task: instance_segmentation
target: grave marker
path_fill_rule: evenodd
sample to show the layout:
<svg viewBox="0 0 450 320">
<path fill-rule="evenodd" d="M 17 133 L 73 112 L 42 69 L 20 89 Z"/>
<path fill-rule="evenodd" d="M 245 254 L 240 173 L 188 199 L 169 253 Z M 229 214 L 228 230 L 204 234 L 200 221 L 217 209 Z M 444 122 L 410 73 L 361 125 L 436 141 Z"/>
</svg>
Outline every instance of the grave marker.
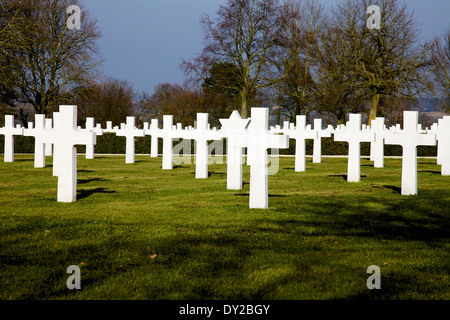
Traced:
<svg viewBox="0 0 450 320">
<path fill-rule="evenodd" d="M 47 134 L 45 114 L 35 114 L 35 118 L 34 127 L 32 122 L 29 122 L 28 128 L 24 129 L 24 136 L 31 136 L 35 138 L 34 159 L 34 168 L 44 168 L 46 164 L 45 163 L 46 158 L 45 157 L 45 147 L 47 144 L 51 146 L 51 143 L 47 143 L 50 141 L 46 140 Z"/>
<path fill-rule="evenodd" d="M 53 144 L 49 142 L 47 143 L 45 143 L 45 156 L 52 156 L 53 154 Z M 53 120 L 50 118 L 46 118 L 45 121 L 45 129 L 50 130 L 53 128 Z"/>
<path fill-rule="evenodd" d="M 243 180 L 242 182 L 243 147 L 249 146 L 246 142 L 248 133 L 247 129 L 251 119 L 242 119 L 238 111 L 234 110 L 229 119 L 221 119 L 219 120 L 222 126 L 222 131 L 223 137 L 227 139 L 227 189 L 234 190 L 238 190 L 242 189 Z"/>
<path fill-rule="evenodd" d="M 402 164 L 401 195 L 413 195 L 417 194 L 417 145 L 436 145 L 436 135 L 420 134 L 418 131 L 418 111 L 404 111 L 403 116 L 403 130 L 399 133 L 387 134 L 385 137 L 385 144 L 401 145 L 403 149 Z"/>
<path fill-rule="evenodd" d="M 95 144 L 96 140 L 96 136 L 94 132 L 85 132 L 77 130 L 77 106 L 69 105 L 61 105 L 59 111 L 54 113 L 54 129 L 45 131 L 46 135 L 45 140 L 53 142 L 54 146 L 54 167 L 57 167 L 58 184 L 57 199 L 58 202 L 76 202 L 77 177 L 77 150 L 75 145 L 84 145 Z"/>
<path fill-rule="evenodd" d="M 86 124 L 85 131 L 90 131 L 95 132 L 96 136 L 103 135 L 103 130 L 97 125 L 98 126 L 94 126 L 94 118 L 92 117 L 87 117 L 86 120 Z M 86 159 L 94 159 L 94 144 L 89 144 L 91 145 L 86 145 Z"/>
<path fill-rule="evenodd" d="M 313 131 L 317 132 L 317 136 L 313 141 L 313 157 L 312 162 L 315 163 L 321 163 L 321 139 L 325 137 L 331 137 L 331 132 L 329 128 L 325 129 L 322 129 L 322 119 L 314 119 L 314 127 Z"/>
<path fill-rule="evenodd" d="M 291 124 L 289 128 L 285 132 L 289 137 L 291 139 L 295 139 L 296 143 L 295 152 L 295 172 L 302 172 L 306 170 L 306 162 L 305 139 L 317 139 L 318 135 L 316 131 L 307 130 L 306 125 L 306 115 L 296 115 L 296 125 L 294 126 Z"/>
<path fill-rule="evenodd" d="M 450 176 L 450 116 L 445 116 L 439 120 L 437 135 L 438 145 L 438 156 L 439 162 L 437 163 L 441 165 L 441 174 L 446 176 Z"/>
<path fill-rule="evenodd" d="M 361 114 L 355 114 L 349 113 L 349 119 L 344 130 L 339 130 L 334 133 L 334 141 L 343 141 L 348 142 L 348 158 L 347 181 L 350 182 L 360 182 L 360 142 L 372 142 L 374 139 L 374 133 L 369 130 L 362 130 L 361 121 Z"/>
<path fill-rule="evenodd" d="M 249 207 L 252 208 L 260 208 L 264 209 L 268 208 L 268 154 L 267 149 L 272 148 L 289 148 L 289 136 L 285 135 L 276 135 L 268 133 L 268 124 L 269 112 L 268 108 L 258 107 L 260 108 L 251 108 L 251 121 L 248 128 L 247 164 L 250 165 L 250 184 Z"/>
<path fill-rule="evenodd" d="M 160 136 L 163 140 L 162 166 L 162 170 L 169 170 L 173 169 L 173 139 L 182 138 L 182 133 L 177 130 L 173 125 L 173 115 L 163 115 L 163 129 L 160 130 Z"/>
<path fill-rule="evenodd" d="M 14 126 L 14 115 L 5 115 L 5 126 L 2 128 L 0 128 L 0 135 L 4 135 L 4 162 L 14 162 L 14 135 L 23 135 L 23 129 L 20 125 Z"/>
<path fill-rule="evenodd" d="M 135 163 L 135 137 L 144 137 L 145 134 L 143 129 L 137 129 L 135 125 L 135 116 L 126 116 L 126 124 L 122 123 L 120 130 L 116 131 L 116 136 L 121 136 L 126 138 L 126 163 L 128 164 Z"/>
<path fill-rule="evenodd" d="M 370 143 L 371 149 L 371 160 L 374 161 L 374 168 L 384 168 L 384 141 L 386 133 L 385 122 L 385 117 L 377 117 L 371 121 L 371 129 L 374 134 L 374 141 Z"/>
<path fill-rule="evenodd" d="M 222 136 L 220 132 L 209 128 L 208 117 L 208 113 L 197 113 L 196 129 L 187 131 L 188 135 L 185 139 L 195 140 L 195 152 L 196 172 L 195 177 L 198 179 L 203 179 L 208 178 L 208 141 L 213 140 L 222 140 Z"/>
</svg>

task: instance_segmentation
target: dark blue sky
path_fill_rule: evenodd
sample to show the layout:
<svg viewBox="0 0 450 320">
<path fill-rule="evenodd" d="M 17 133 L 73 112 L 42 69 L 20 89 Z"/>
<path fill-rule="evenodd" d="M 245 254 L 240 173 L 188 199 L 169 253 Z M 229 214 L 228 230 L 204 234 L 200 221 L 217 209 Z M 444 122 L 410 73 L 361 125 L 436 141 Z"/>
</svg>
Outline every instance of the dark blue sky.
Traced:
<svg viewBox="0 0 450 320">
<path fill-rule="evenodd" d="M 185 78 L 179 66 L 183 59 L 187 60 L 195 57 L 202 49 L 203 36 L 199 22 L 201 14 L 206 13 L 214 16 L 220 4 L 225 4 L 227 0 L 84 0 L 85 7 L 97 21 L 98 27 L 102 30 L 103 36 L 98 42 L 101 55 L 104 61 L 101 69 L 105 76 L 126 80 L 132 84 L 136 91 L 152 94 L 156 85 L 163 82 L 182 83 Z M 450 0 L 406 0 L 408 7 L 414 10 L 417 23 L 421 26 L 423 38 L 428 38 L 443 33 L 450 25 Z M 330 5 L 339 2 L 334 0 L 319 0 L 326 8 Z"/>
</svg>

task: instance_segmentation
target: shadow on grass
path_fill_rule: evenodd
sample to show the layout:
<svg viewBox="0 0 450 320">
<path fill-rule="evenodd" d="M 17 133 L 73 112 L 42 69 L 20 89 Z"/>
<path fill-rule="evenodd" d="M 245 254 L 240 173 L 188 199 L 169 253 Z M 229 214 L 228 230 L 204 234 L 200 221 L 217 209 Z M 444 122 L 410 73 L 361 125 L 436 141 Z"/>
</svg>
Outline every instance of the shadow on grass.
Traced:
<svg viewBox="0 0 450 320">
<path fill-rule="evenodd" d="M 214 172 L 208 171 L 208 177 L 210 177 L 212 175 L 223 175 L 226 173 L 222 172 Z"/>
<path fill-rule="evenodd" d="M 86 184 L 91 182 L 95 182 L 112 181 L 108 179 L 98 178 L 91 178 L 89 179 L 79 179 L 77 180 L 77 184 Z"/>
<path fill-rule="evenodd" d="M 293 232 L 301 226 L 307 226 L 316 227 L 326 234 L 334 234 L 338 236 L 351 236 L 387 239 L 394 239 L 418 241 L 426 241 L 429 246 L 434 241 L 448 241 L 450 237 L 449 201 L 443 195 L 449 190 L 422 190 L 419 196 L 406 197 L 399 195 L 395 195 L 380 202 L 379 198 L 370 197 L 348 196 L 343 198 L 335 197 L 303 197 L 301 201 L 304 214 L 308 214 L 314 217 L 307 221 L 278 221 L 283 231 Z M 385 185 L 384 187 L 399 193 L 401 188 L 393 186 Z M 287 211 L 294 210 L 295 206 L 290 203 Z"/>
<path fill-rule="evenodd" d="M 418 172 L 429 173 L 431 173 L 441 175 L 441 172 L 440 171 L 428 170 L 418 170 Z"/>
<path fill-rule="evenodd" d="M 186 168 L 191 168 L 189 166 L 179 165 L 175 165 L 174 164 L 173 169 Z"/>
<path fill-rule="evenodd" d="M 289 197 L 286 195 L 270 194 L 268 194 L 269 199 L 271 197 Z M 249 196 L 249 193 L 236 193 L 233 195 L 238 196 Z"/>
<path fill-rule="evenodd" d="M 390 189 L 394 191 L 394 193 L 401 194 L 401 187 L 389 185 L 383 185 L 383 189 L 384 188 Z"/>
<path fill-rule="evenodd" d="M 330 177 L 340 177 L 344 179 L 346 182 L 347 180 L 348 175 L 340 174 L 336 174 L 334 175 L 327 175 Z M 360 175 L 360 178 L 365 178 L 368 176 L 366 175 Z"/>
<path fill-rule="evenodd" d="M 109 194 L 118 193 L 115 191 L 107 191 L 107 189 L 105 188 L 96 188 L 94 189 L 82 190 L 78 190 L 77 193 L 77 200 L 80 200 L 88 197 L 94 194 L 99 193 Z"/>
</svg>

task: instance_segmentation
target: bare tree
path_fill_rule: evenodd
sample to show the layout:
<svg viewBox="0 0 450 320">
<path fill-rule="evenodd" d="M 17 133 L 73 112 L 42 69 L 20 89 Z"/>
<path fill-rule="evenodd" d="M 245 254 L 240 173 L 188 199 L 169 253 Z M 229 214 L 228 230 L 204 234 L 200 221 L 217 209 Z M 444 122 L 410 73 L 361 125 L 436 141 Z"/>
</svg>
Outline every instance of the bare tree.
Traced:
<svg viewBox="0 0 450 320">
<path fill-rule="evenodd" d="M 217 18 L 213 19 L 207 15 L 202 16 L 201 23 L 205 36 L 205 46 L 201 54 L 191 62 L 183 62 L 181 66 L 187 74 L 201 82 L 208 77 L 208 72 L 215 63 L 231 63 L 237 68 L 239 81 L 220 81 L 216 83 L 227 86 L 227 89 L 238 90 L 241 100 L 241 116 L 246 118 L 250 99 L 257 90 L 271 85 L 284 75 L 276 79 L 269 77 L 267 71 L 270 66 L 268 57 L 271 55 L 271 51 L 276 45 L 285 19 L 281 14 L 278 0 L 228 0 L 226 6 L 221 6 L 217 12 Z"/>
<path fill-rule="evenodd" d="M 439 39 L 437 39 L 433 48 L 433 74 L 435 82 L 436 88 L 436 94 L 442 102 L 444 111 L 450 112 L 450 29 L 448 29 L 445 35 Z"/>
<path fill-rule="evenodd" d="M 28 103 L 32 105 L 37 113 L 49 114 L 55 101 L 61 101 L 72 100 L 85 91 L 81 89 L 91 86 L 98 75 L 97 67 L 100 62 L 94 58 L 97 52 L 96 41 L 100 36 L 95 20 L 90 17 L 88 11 L 76 0 L 0 0 L 2 7 L 8 8 L 9 12 L 16 13 L 22 23 L 12 24 L 10 32 L 14 33 L 14 37 L 0 44 L 0 50 L 3 54 L 3 58 L 8 64 L 8 72 L 14 80 L 15 103 Z M 69 29 L 67 25 L 67 8 L 71 5 L 78 5 L 81 9 L 81 30 Z"/>
<path fill-rule="evenodd" d="M 101 123 L 104 128 L 106 125 L 106 121 L 112 121 L 113 125 L 120 125 L 120 123 L 125 122 L 127 116 L 131 116 L 135 114 L 134 105 L 135 107 L 134 91 L 131 85 L 125 80 L 109 79 L 91 86 L 87 88 L 81 88 L 78 90 L 86 92 L 86 95 L 80 96 L 73 101 L 79 106 L 79 120 L 81 125 L 86 117 L 94 117 L 97 123 Z"/>
<path fill-rule="evenodd" d="M 286 0 L 283 5 L 283 16 L 288 18 L 286 23 L 283 27 L 277 49 L 272 57 L 269 57 L 273 62 L 277 73 L 281 76 L 287 74 L 278 81 L 273 84 L 280 97 L 279 100 L 284 109 L 288 111 L 290 119 L 294 119 L 296 115 L 304 114 L 308 115 L 310 111 L 314 108 L 314 93 L 316 84 L 314 79 L 316 63 L 314 57 L 314 52 L 318 46 L 318 35 L 319 31 L 323 26 L 323 7 L 315 0 L 307 0 L 303 2 L 300 0 Z"/>
<path fill-rule="evenodd" d="M 413 13 L 408 11 L 406 4 L 400 5 L 398 0 L 381 0 L 377 1 L 361 0 L 345 0 L 332 9 L 331 26 L 337 30 L 335 54 L 344 56 L 346 60 L 343 70 L 346 79 L 355 83 L 354 89 L 366 92 L 371 105 L 369 117 L 369 124 L 377 115 L 381 95 L 400 97 L 414 97 L 428 90 L 430 84 L 426 70 L 431 61 L 430 54 L 431 42 L 423 45 L 418 45 L 418 33 Z M 380 28 L 369 29 L 366 24 L 368 16 L 367 9 L 372 4 L 380 6 L 381 12 Z"/>
</svg>

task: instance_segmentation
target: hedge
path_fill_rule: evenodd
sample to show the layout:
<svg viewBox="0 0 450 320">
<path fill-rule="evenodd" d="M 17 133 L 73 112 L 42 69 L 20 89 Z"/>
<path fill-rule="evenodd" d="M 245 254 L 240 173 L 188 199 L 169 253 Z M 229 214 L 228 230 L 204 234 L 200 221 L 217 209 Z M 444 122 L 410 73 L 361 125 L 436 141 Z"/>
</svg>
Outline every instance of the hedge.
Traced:
<svg viewBox="0 0 450 320">
<path fill-rule="evenodd" d="M 119 137 L 112 133 L 106 133 L 101 136 L 97 136 L 97 142 L 95 148 L 95 154 L 125 154 L 126 146 L 126 137 Z M 333 138 L 322 138 L 322 155 L 348 155 L 348 144 L 345 142 L 335 142 Z M 14 136 L 14 143 L 15 153 L 34 153 L 34 138 L 25 136 Z M 151 145 L 151 136 L 136 138 L 135 149 L 136 154 L 149 154 Z M 437 146 L 419 146 L 417 149 L 418 156 L 437 156 Z M 402 147 L 395 145 L 384 145 L 385 156 L 402 156 Z M 290 139 L 290 145 L 288 149 L 280 149 L 278 154 L 285 155 L 295 155 L 295 140 Z M 361 156 L 370 156 L 370 143 L 363 142 L 361 145 Z M 313 151 L 313 140 L 306 140 L 306 155 L 312 155 Z M 0 153 L 3 153 L 4 147 L 4 137 L 0 135 Z M 162 139 L 158 139 L 158 148 L 160 154 L 162 151 Z M 79 153 L 85 153 L 85 146 L 78 146 L 77 148 Z M 224 138 L 223 143 L 223 152 L 225 155 L 226 145 L 226 141 Z M 194 152 L 194 141 L 191 141 L 191 148 L 193 154 Z M 175 141 L 174 146 L 178 143 Z M 180 154 L 184 153 L 181 150 Z"/>
</svg>

